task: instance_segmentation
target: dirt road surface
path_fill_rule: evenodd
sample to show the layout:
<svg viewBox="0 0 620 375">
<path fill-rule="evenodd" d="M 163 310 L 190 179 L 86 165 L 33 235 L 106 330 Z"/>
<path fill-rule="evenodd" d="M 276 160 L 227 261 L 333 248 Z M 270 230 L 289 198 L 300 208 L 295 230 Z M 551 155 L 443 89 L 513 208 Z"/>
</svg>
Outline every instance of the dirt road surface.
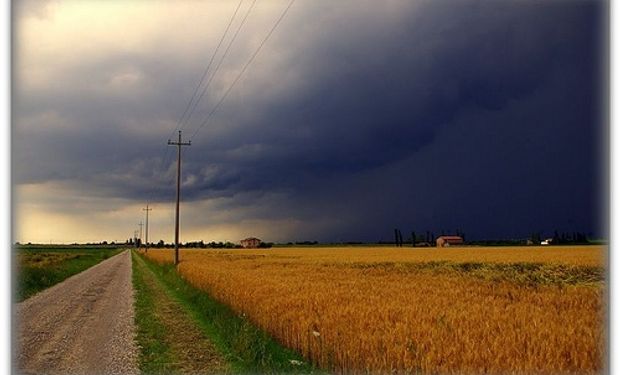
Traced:
<svg viewBox="0 0 620 375">
<path fill-rule="evenodd" d="M 14 312 L 16 316 L 14 365 L 18 373 L 33 374 L 138 374 L 137 359 L 138 350 L 134 342 L 135 328 L 134 321 L 131 255 L 129 251 L 124 251 L 16 305 Z"/>
</svg>

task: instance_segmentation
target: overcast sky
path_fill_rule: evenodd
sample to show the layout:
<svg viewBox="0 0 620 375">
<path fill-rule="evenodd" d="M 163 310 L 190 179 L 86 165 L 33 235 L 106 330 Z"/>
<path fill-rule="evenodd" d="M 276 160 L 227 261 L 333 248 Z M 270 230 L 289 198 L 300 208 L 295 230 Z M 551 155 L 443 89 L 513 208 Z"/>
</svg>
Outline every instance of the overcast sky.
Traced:
<svg viewBox="0 0 620 375">
<path fill-rule="evenodd" d="M 446 1 L 296 0 L 239 80 L 235 79 L 289 4 L 289 0 L 227 1 L 20 1 L 14 3 L 13 44 L 13 181 L 16 197 L 16 240 L 23 242 L 74 242 L 128 239 L 144 218 L 143 206 L 152 205 L 149 240 L 173 241 L 176 150 L 167 145 L 189 103 L 196 108 L 181 124 L 184 140 L 191 138 L 192 146 L 183 148 L 181 240 L 234 241 L 253 235 L 267 241 L 375 241 L 392 239 L 394 227 L 404 233 L 464 231 L 470 239 L 528 237 L 532 232 L 577 231 L 605 235 L 606 154 L 604 21 L 607 7 L 604 1 Z M 210 69 L 201 86 L 197 86 L 211 59 Z M 232 18 L 217 54 L 213 55 Z"/>
</svg>

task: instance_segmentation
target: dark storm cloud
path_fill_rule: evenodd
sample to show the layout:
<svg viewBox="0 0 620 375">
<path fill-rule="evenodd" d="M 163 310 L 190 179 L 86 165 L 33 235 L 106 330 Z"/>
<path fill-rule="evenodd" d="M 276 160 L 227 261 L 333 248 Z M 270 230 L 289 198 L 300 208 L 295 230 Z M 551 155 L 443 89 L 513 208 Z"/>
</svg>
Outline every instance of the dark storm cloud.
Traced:
<svg viewBox="0 0 620 375">
<path fill-rule="evenodd" d="M 204 159 L 188 154 L 189 159 L 221 163 L 220 171 L 237 171 L 239 179 L 228 179 L 246 189 L 296 185 L 306 186 L 308 179 L 317 182 L 340 175 L 379 167 L 411 155 L 424 146 L 436 141 L 436 135 L 443 127 L 451 126 L 465 110 L 502 111 L 509 103 L 529 100 L 535 92 L 560 83 L 549 81 L 556 74 L 584 76 L 571 87 L 556 87 L 548 93 L 548 101 L 564 94 L 563 89 L 589 92 L 585 99 L 596 96 L 598 87 L 594 83 L 599 52 L 596 48 L 596 3 L 588 3 L 458 2 L 454 3 L 428 4 L 386 27 L 391 31 L 361 29 L 358 35 L 349 30 L 337 30 L 353 39 L 328 37 L 303 52 L 304 60 L 295 60 L 309 83 L 300 91 L 256 107 L 248 106 L 255 117 L 245 119 L 243 132 L 232 131 L 211 142 L 205 140 L 212 152 L 206 151 Z M 563 112 L 594 110 L 595 103 L 579 102 L 572 108 L 562 108 Z M 556 139 L 563 126 L 559 124 L 546 136 Z M 239 158 L 225 157 L 234 146 L 239 149 Z M 231 104 L 224 112 L 228 115 L 242 109 Z M 196 195 L 209 191 L 209 185 L 197 186 Z M 592 128 L 586 117 L 579 126 Z M 531 124 L 519 124 L 526 133 Z"/>
<path fill-rule="evenodd" d="M 192 146 L 184 150 L 184 199 L 189 200 L 230 197 L 219 209 L 246 208 L 245 214 L 262 219 L 298 218 L 309 223 L 298 235 L 327 240 L 376 240 L 394 228 L 463 229 L 477 236 L 522 236 L 538 230 L 597 230 L 600 154 L 600 59 L 599 36 L 603 2 L 466 1 L 396 2 L 379 9 L 372 3 L 299 3 L 211 121 L 197 133 Z M 65 179 L 92 190 L 93 194 L 137 199 L 168 200 L 173 196 L 174 153 L 165 154 L 165 142 L 190 94 L 206 60 L 197 53 L 192 58 L 150 50 L 111 54 L 95 62 L 77 62 L 71 79 L 49 89 L 26 92 L 18 96 L 19 118 L 25 124 L 16 128 L 15 165 L 36 166 L 15 170 L 18 183 Z M 249 39 L 240 41 L 224 81 L 216 80 L 207 101 L 213 105 L 256 44 Z M 39 121 L 44 113 L 67 126 L 40 127 L 27 123 Z M 191 135 L 209 111 L 203 107 L 183 134 Z M 114 83 L 137 76 L 142 84 L 115 90 Z M 311 225 L 329 215 L 331 228 Z"/>
</svg>

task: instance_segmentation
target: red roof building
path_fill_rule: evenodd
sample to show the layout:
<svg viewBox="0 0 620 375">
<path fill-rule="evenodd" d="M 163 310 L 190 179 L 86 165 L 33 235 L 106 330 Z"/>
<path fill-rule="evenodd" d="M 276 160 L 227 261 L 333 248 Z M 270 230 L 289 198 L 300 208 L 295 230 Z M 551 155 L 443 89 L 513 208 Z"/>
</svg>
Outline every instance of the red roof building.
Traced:
<svg viewBox="0 0 620 375">
<path fill-rule="evenodd" d="M 462 245 L 464 242 L 463 238 L 459 236 L 441 236 L 436 239 L 436 246 L 438 247 L 442 247 L 455 246 Z"/>
</svg>

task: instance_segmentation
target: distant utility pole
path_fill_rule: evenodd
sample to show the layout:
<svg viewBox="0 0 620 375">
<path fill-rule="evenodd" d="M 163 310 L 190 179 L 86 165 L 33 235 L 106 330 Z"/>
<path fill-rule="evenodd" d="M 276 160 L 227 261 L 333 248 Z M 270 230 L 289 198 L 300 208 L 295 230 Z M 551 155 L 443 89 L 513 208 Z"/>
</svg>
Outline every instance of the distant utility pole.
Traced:
<svg viewBox="0 0 620 375">
<path fill-rule="evenodd" d="M 168 145 L 172 145 L 177 146 L 177 172 L 176 195 L 176 204 L 175 227 L 175 242 L 174 263 L 176 266 L 179 262 L 179 213 L 180 191 L 181 162 L 181 146 L 191 146 L 191 140 L 186 143 L 182 142 L 181 134 L 181 130 L 179 130 L 178 135 L 178 142 L 173 142 L 170 140 L 168 140 Z"/>
<path fill-rule="evenodd" d="M 148 202 L 145 209 L 144 207 L 142 211 L 146 211 L 146 233 L 145 248 L 145 252 L 148 252 L 148 232 L 149 224 L 148 226 L 149 220 L 148 222 L 149 215 L 149 211 L 153 210 L 151 209 L 153 208 L 149 208 Z"/>
<path fill-rule="evenodd" d="M 141 220 L 139 224 L 138 224 L 140 228 L 139 231 L 139 238 L 141 242 L 142 240 L 142 228 L 144 224 L 143 224 Z"/>
</svg>

